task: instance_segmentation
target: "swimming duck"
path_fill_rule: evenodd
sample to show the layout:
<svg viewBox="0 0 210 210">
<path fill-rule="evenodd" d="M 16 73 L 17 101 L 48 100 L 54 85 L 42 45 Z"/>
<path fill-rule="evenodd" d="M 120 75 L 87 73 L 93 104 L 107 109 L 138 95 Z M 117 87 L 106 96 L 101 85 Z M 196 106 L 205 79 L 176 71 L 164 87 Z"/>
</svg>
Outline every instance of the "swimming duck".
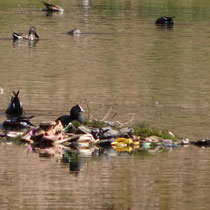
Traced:
<svg viewBox="0 0 210 210">
<path fill-rule="evenodd" d="M 199 147 L 210 147 L 210 139 L 204 139 L 200 140 L 191 142 L 191 144 L 195 145 Z"/>
<path fill-rule="evenodd" d="M 66 126 L 70 123 L 68 122 L 77 121 L 82 124 L 85 122 L 85 118 L 83 114 L 81 114 L 85 112 L 80 105 L 76 104 L 78 105 L 75 105 L 75 106 L 71 108 L 70 113 L 70 115 L 66 115 L 62 116 L 55 120 L 58 121 L 60 120 L 64 127 L 65 126 Z"/>
<path fill-rule="evenodd" d="M 173 25 L 174 24 L 174 20 L 172 19 L 175 17 L 168 17 L 164 16 L 159 18 L 158 18 L 155 23 L 158 25 L 165 25 L 165 26 L 169 25 Z"/>
<path fill-rule="evenodd" d="M 13 117 L 13 116 L 16 117 L 20 116 L 24 114 L 24 110 L 21 102 L 19 99 L 18 94 L 19 96 L 19 90 L 16 94 L 13 90 L 14 97 L 12 96 L 11 95 L 10 102 L 7 109 L 5 113 L 10 116 Z"/>
<path fill-rule="evenodd" d="M 65 10 L 59 6 L 51 4 L 44 2 L 43 3 L 46 7 L 42 10 L 45 11 L 58 12 L 62 12 Z"/>
<path fill-rule="evenodd" d="M 75 28 L 71 30 L 66 34 L 72 35 L 72 36 L 81 34 L 81 31 L 77 28 Z"/>
<path fill-rule="evenodd" d="M 34 40 L 35 38 L 39 39 L 39 36 L 38 36 L 34 27 L 31 27 L 29 30 L 29 31 L 28 35 L 27 35 L 23 33 L 13 33 L 13 40 L 24 40 L 22 39 L 29 40 Z"/>
</svg>

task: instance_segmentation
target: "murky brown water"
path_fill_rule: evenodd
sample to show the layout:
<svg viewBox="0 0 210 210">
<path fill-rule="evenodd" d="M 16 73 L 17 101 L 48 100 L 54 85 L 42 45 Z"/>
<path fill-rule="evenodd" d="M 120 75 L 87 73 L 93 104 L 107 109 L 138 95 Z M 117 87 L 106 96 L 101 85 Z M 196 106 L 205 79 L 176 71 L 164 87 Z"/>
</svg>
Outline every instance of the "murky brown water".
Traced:
<svg viewBox="0 0 210 210">
<path fill-rule="evenodd" d="M 69 164 L 56 163 L 56 159 L 41 158 L 35 153 L 28 153 L 25 148 L 8 145 L 0 145 L 0 183 L 1 187 L 0 194 L 0 203 L 1 209 L 105 209 L 191 209 L 195 210 L 200 209 L 209 209 L 210 203 L 209 181 L 210 169 L 209 165 L 210 157 L 210 150 L 197 148 L 193 147 L 177 149 L 174 151 L 147 157 L 131 156 L 115 156 L 114 153 L 100 157 L 90 158 L 84 158 L 81 162 L 81 169 L 79 173 L 70 173 Z"/>
<path fill-rule="evenodd" d="M 87 110 L 86 115 L 93 119 L 102 119 L 111 108 L 108 120 L 116 113 L 115 121 L 126 122 L 130 121 L 134 115 L 134 121 L 146 122 L 157 128 L 170 130 L 180 136 L 193 139 L 208 138 L 210 134 L 209 106 L 210 50 L 210 17 L 209 12 L 210 6 L 207 1 L 159 1 L 151 0 L 135 1 L 94 0 L 51 2 L 61 5 L 66 11 L 62 14 L 54 14 L 48 17 L 38 9 L 43 8 L 41 1 L 30 2 L 22 0 L 16 3 L 7 0 L 0 9 L 0 87 L 4 90 L 0 97 L 0 111 L 5 111 L 12 91 L 20 90 L 20 97 L 27 113 L 36 113 L 32 121 L 36 126 L 42 121 L 55 119 L 60 115 L 68 113 L 70 108 L 77 103 Z M 37 154 L 26 155 L 26 149 L 21 147 L 0 145 L 0 207 L 4 209 L 59 209 L 64 208 L 77 209 L 209 209 L 209 157 L 209 149 L 186 148 L 148 158 L 120 156 L 108 158 L 84 159 L 82 170 L 78 176 L 69 173 L 68 164 L 61 164 L 52 159 L 39 158 Z M 23 42 L 14 44 L 11 39 L 13 32 L 27 32 L 30 26 L 35 26 L 40 37 L 39 41 L 35 43 Z M 169 30 L 154 26 L 155 19 L 162 15 L 175 15 L 176 26 Z M 78 37 L 69 36 L 64 33 L 77 26 L 84 34 Z M 6 118 L 0 116 L 1 122 Z"/>
</svg>

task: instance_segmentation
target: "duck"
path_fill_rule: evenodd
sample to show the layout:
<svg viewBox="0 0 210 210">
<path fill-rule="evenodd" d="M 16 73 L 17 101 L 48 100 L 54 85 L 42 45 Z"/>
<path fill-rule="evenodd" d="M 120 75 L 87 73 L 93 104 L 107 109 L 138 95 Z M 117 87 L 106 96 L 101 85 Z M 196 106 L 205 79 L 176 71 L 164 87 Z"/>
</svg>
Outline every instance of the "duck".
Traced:
<svg viewBox="0 0 210 210">
<path fill-rule="evenodd" d="M 13 91 L 14 96 L 11 96 L 9 104 L 7 109 L 5 112 L 5 114 L 7 118 L 8 119 L 3 122 L 3 127 L 7 129 L 20 128 L 29 128 L 34 126 L 30 121 L 30 119 L 34 117 L 34 115 L 28 114 L 26 115 L 21 101 L 20 100 L 18 96 L 19 95 L 19 91 L 17 92 Z"/>
<path fill-rule="evenodd" d="M 210 139 L 201 139 L 203 140 L 192 141 L 191 144 L 199 147 L 210 147 Z"/>
<path fill-rule="evenodd" d="M 172 25 L 174 24 L 174 20 L 172 19 L 175 17 L 169 17 L 163 16 L 159 18 L 158 18 L 155 23 L 158 25 L 163 25 L 167 26 Z"/>
<path fill-rule="evenodd" d="M 77 28 L 75 28 L 71 30 L 66 34 L 72 35 L 72 36 L 81 34 L 81 31 Z"/>
<path fill-rule="evenodd" d="M 41 2 L 46 6 L 43 10 L 43 11 L 52 12 L 63 12 L 64 10 L 64 9 L 57 5 L 50 4 L 45 2 Z"/>
<path fill-rule="evenodd" d="M 15 33 L 14 31 L 13 36 L 13 40 L 33 40 L 37 38 L 38 40 L 39 38 L 39 36 L 37 35 L 35 27 L 30 27 L 28 35 L 27 35 L 23 33 Z"/>
<path fill-rule="evenodd" d="M 24 114 L 24 111 L 23 106 L 20 100 L 19 99 L 18 94 L 19 96 L 19 89 L 17 93 L 16 93 L 13 91 L 14 96 L 11 96 L 10 101 L 10 102 L 6 111 L 5 112 L 6 115 L 13 117 L 19 117 Z"/>
<path fill-rule="evenodd" d="M 84 124 L 86 120 L 84 115 L 82 114 L 85 113 L 85 112 L 81 106 L 77 104 L 78 105 L 73 106 L 70 111 L 70 115 L 66 115 L 60 116 L 60 117 L 56 119 L 56 123 L 57 121 L 61 121 L 61 122 L 63 126 L 67 126 L 70 122 L 74 121 L 78 121 L 79 123 Z"/>
</svg>

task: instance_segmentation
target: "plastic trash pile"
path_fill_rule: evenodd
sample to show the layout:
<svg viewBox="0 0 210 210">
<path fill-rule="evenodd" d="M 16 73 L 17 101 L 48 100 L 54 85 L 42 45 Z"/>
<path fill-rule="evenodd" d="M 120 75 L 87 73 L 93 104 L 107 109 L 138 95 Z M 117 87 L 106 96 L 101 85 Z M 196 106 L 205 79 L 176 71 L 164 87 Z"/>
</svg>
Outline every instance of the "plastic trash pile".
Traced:
<svg viewBox="0 0 210 210">
<path fill-rule="evenodd" d="M 206 146 L 210 145 L 210 140 L 205 140 L 194 142 L 190 142 L 189 139 L 178 139 L 175 141 L 171 139 L 164 139 L 158 136 L 153 135 L 148 137 L 143 138 L 134 135 L 134 130 L 132 127 L 116 128 L 113 122 L 109 122 L 108 125 L 100 128 L 88 126 L 84 123 L 85 119 L 83 115 L 84 111 L 79 105 L 74 106 L 70 111 L 70 115 L 65 115 L 60 117 L 56 120 L 51 122 L 41 122 L 38 128 L 29 121 L 34 116 L 29 114 L 27 115 L 24 110 L 21 102 L 18 97 L 19 91 L 17 93 L 13 92 L 14 96 L 11 97 L 8 107 L 4 114 L 8 118 L 3 122 L 3 126 L 5 129 L 5 133 L 0 135 L 0 138 L 6 141 L 15 139 L 19 139 L 20 142 L 28 144 L 28 151 L 37 152 L 41 155 L 51 156 L 57 154 L 63 156 L 64 152 L 73 150 L 84 156 L 90 156 L 103 148 L 111 148 L 118 152 L 124 152 L 131 153 L 135 151 L 147 150 L 152 152 L 156 151 L 160 151 L 166 148 L 171 149 L 176 148 L 180 146 L 187 145 L 191 143 L 197 146 L 201 145 Z M 74 125 L 75 121 L 80 122 L 78 127 Z M 170 133 L 171 137 L 175 137 L 172 133 Z M 21 128 L 27 129 L 22 131 Z"/>
</svg>

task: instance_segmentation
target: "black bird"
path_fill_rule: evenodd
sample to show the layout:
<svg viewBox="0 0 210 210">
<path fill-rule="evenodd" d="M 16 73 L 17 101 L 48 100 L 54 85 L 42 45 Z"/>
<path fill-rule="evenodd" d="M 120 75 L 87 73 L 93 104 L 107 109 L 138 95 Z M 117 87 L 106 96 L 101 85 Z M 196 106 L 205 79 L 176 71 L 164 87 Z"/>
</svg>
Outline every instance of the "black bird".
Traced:
<svg viewBox="0 0 210 210">
<path fill-rule="evenodd" d="M 9 116 L 12 117 L 21 117 L 19 116 L 24 115 L 24 111 L 21 101 L 20 101 L 18 96 L 19 92 L 19 90 L 16 94 L 13 90 L 14 98 L 12 95 L 10 101 L 10 102 L 7 109 L 5 113 Z"/>
<path fill-rule="evenodd" d="M 158 18 L 155 23 L 158 25 L 170 26 L 174 24 L 174 20 L 172 19 L 175 17 L 169 17 L 163 16 L 159 18 Z"/>
<path fill-rule="evenodd" d="M 71 108 L 70 113 L 70 115 L 66 115 L 62 116 L 55 120 L 58 121 L 60 120 L 64 127 L 65 126 L 66 126 L 70 123 L 68 122 L 77 121 L 82 124 L 85 122 L 85 116 L 81 113 L 84 113 L 85 112 L 80 105 L 75 105 L 75 106 Z"/>
<path fill-rule="evenodd" d="M 192 142 L 190 143 L 192 144 L 199 147 L 210 147 L 210 139 L 202 139 L 204 140 L 200 140 Z"/>
</svg>

